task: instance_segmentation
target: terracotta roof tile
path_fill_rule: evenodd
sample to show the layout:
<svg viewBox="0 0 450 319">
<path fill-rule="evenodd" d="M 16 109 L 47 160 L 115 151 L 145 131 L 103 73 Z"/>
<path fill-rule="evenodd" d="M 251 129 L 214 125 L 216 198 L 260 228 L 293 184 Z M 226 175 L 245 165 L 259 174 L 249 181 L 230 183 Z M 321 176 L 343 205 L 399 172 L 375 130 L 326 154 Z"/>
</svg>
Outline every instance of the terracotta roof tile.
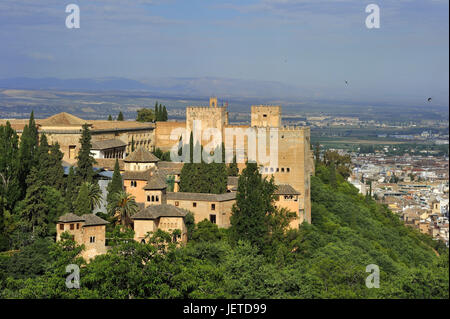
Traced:
<svg viewBox="0 0 450 319">
<path fill-rule="evenodd" d="M 140 211 L 130 218 L 134 220 L 145 219 L 151 219 L 149 220 L 156 219 L 162 217 L 186 217 L 187 211 L 179 208 L 172 205 L 166 204 L 160 205 L 152 205 Z"/>
<path fill-rule="evenodd" d="M 132 162 L 145 163 L 158 162 L 160 158 L 158 158 L 149 151 L 141 147 L 133 152 L 123 160 L 126 162 Z"/>
</svg>

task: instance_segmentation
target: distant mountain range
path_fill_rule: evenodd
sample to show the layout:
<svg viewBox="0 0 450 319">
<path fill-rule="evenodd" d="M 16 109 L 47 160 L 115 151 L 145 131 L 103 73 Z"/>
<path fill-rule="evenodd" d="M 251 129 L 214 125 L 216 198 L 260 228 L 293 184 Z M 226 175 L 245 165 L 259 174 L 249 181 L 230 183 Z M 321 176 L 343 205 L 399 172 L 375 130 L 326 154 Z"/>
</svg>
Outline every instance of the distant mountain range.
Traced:
<svg viewBox="0 0 450 319">
<path fill-rule="evenodd" d="M 292 98 L 309 97 L 313 96 L 313 92 L 291 85 L 274 81 L 265 81 L 210 77 L 204 77 L 162 78 L 141 80 L 141 81 L 118 77 L 102 78 L 84 78 L 70 79 L 48 78 L 37 78 L 17 77 L 13 78 L 0 79 L 0 88 L 8 89 L 42 90 L 75 91 L 143 91 L 151 93 L 192 97 L 203 96 L 210 96 L 215 95 L 224 98 L 236 97 L 265 98 Z"/>
<path fill-rule="evenodd" d="M 0 88 L 11 89 L 45 90 L 58 90 L 69 91 L 73 90 L 82 91 L 119 90 L 149 90 L 148 86 L 138 81 L 122 78 L 106 78 L 90 79 L 86 78 L 72 79 L 46 78 L 37 78 L 18 77 L 14 78 L 0 79 Z"/>
</svg>

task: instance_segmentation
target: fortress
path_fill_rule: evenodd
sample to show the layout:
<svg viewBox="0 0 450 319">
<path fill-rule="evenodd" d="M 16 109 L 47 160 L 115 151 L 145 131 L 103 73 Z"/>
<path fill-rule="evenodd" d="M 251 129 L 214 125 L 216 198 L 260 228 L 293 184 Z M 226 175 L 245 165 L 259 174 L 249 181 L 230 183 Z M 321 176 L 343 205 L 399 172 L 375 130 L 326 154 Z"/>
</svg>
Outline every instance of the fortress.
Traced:
<svg viewBox="0 0 450 319">
<path fill-rule="evenodd" d="M 210 99 L 209 106 L 190 106 L 186 108 L 186 122 L 168 122 L 142 123 L 134 121 L 110 121 L 84 120 L 67 113 L 60 113 L 45 119 L 36 119 L 39 134 L 45 133 L 50 143 L 58 142 L 64 155 L 63 166 L 71 166 L 76 164 L 76 157 L 80 148 L 79 142 L 83 124 L 88 123 L 92 137 L 92 146 L 91 151 L 100 169 L 113 170 L 115 159 L 119 160 L 124 190 L 134 196 L 141 210 L 131 217 L 136 241 L 147 242 L 149 233 L 160 229 L 170 232 L 178 229 L 180 232 L 175 241 L 186 242 L 187 236 L 184 218 L 188 211 L 192 212 L 196 223 L 207 219 L 221 227 L 229 227 L 232 207 L 236 201 L 237 177 L 228 177 L 227 193 L 223 194 L 179 193 L 180 172 L 184 164 L 180 162 L 165 162 L 150 153 L 158 148 L 165 152 L 179 146 L 182 135 L 195 130 L 196 126 L 200 125 L 202 130 L 212 129 L 221 134 L 221 141 L 211 135 L 209 140 L 200 139 L 201 145 L 225 145 L 226 154 L 232 151 L 232 157 L 237 157 L 239 152 L 238 166 L 240 173 L 245 167 L 245 161 L 253 159 L 258 163 L 262 175 L 269 178 L 273 176 L 278 188 L 276 192 L 275 206 L 295 212 L 297 217 L 291 221 L 290 228 L 298 228 L 304 221 L 311 223 L 310 178 L 314 171 L 313 155 L 310 146 L 310 127 L 298 127 L 282 126 L 282 106 L 256 105 L 251 107 L 251 125 L 229 125 L 227 106 L 219 107 L 216 97 Z M 105 252 L 105 226 L 107 222 L 92 214 L 77 216 L 70 213 L 60 217 L 57 223 L 57 240 L 62 232 L 67 231 L 87 247 L 84 256 L 88 259 Z M 7 120 L 20 136 L 27 121 L 22 120 Z M 274 166 L 271 159 L 267 164 L 268 154 L 277 158 Z M 260 158 L 260 150 L 265 158 L 263 163 Z M 277 147 L 273 150 L 272 145 L 274 140 Z M 0 120 L 0 125 L 5 124 L 6 120 Z M 258 149 L 258 156 L 251 154 Z M 185 132 L 178 135 L 173 132 Z M 250 132 L 259 132 L 252 136 Z"/>
<path fill-rule="evenodd" d="M 170 151 L 176 141 L 170 139 L 171 132 L 181 128 L 192 131 L 194 121 L 200 121 L 202 129 L 211 128 L 217 129 L 222 132 L 222 141 L 225 145 L 225 130 L 230 129 L 241 129 L 244 134 L 247 129 L 252 128 L 267 131 L 267 138 L 271 129 L 276 129 L 278 137 L 278 167 L 261 167 L 263 176 L 274 176 L 275 183 L 281 185 L 289 185 L 299 193 L 299 206 L 296 211 L 301 221 L 311 222 L 310 185 L 310 177 L 314 170 L 313 154 L 310 148 L 310 127 L 296 127 L 282 126 L 281 106 L 263 105 L 256 105 L 251 107 L 251 125 L 229 125 L 227 106 L 218 107 L 217 98 L 212 97 L 208 106 L 189 106 L 186 110 L 186 122 L 157 122 L 155 132 L 155 148 L 159 148 L 164 151 Z M 247 158 L 248 142 L 248 136 L 244 136 L 244 162 Z M 233 143 L 236 149 L 237 144 L 236 139 L 243 136 L 233 136 Z M 245 163 L 237 163 L 240 171 L 245 167 Z M 262 143 L 266 145 L 268 154 L 269 144 L 268 140 Z M 210 141 L 201 141 L 204 145 Z M 260 141 L 255 142 L 259 145 Z"/>
</svg>

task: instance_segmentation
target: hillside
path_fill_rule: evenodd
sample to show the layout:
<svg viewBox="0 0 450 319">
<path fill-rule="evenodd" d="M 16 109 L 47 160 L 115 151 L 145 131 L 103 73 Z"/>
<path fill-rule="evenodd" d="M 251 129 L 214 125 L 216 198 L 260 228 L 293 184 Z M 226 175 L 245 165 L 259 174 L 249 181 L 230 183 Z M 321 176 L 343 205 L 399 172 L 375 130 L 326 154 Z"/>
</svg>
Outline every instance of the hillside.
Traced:
<svg viewBox="0 0 450 319">
<path fill-rule="evenodd" d="M 336 183 L 330 183 L 331 175 L 328 167 L 318 166 L 316 177 L 312 177 L 312 225 L 303 224 L 298 231 L 290 231 L 281 241 L 269 243 L 273 248 L 269 254 L 259 252 L 247 242 L 240 242 L 232 247 L 227 240 L 228 231 L 220 230 L 208 221 L 197 224 L 191 232 L 191 239 L 186 247 L 177 248 L 165 243 L 166 235 L 160 232 L 154 235 L 156 246 L 141 244 L 134 241 L 115 245 L 108 254 L 99 256 L 81 270 L 82 285 L 80 289 L 66 289 L 64 283 L 66 264 L 82 262 L 74 257 L 79 251 L 70 240 L 56 244 L 35 244 L 12 256 L 3 255 L 1 259 L 0 297 L 7 298 L 211 298 L 448 298 L 449 275 L 448 268 L 448 250 L 445 246 L 414 230 L 404 226 L 397 216 L 371 199 L 358 194 L 356 189 L 337 175 Z M 367 289 L 365 283 L 368 274 L 365 267 L 370 264 L 378 265 L 380 270 L 380 288 Z M 116 229 L 108 236 L 127 237 L 131 234 L 119 233 Z M 38 259 L 40 267 L 35 266 Z"/>
</svg>

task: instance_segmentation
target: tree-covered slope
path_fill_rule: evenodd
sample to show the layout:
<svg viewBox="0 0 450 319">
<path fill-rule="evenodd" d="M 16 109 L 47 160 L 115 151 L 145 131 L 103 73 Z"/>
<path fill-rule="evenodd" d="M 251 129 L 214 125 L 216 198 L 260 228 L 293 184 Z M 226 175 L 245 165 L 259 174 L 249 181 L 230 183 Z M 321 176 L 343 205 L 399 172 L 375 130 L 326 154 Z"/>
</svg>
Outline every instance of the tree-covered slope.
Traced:
<svg viewBox="0 0 450 319">
<path fill-rule="evenodd" d="M 252 246 L 250 241 L 238 239 L 233 231 L 219 229 L 208 221 L 203 221 L 191 229 L 190 240 L 186 246 L 178 247 L 170 243 L 171 236 L 161 231 L 153 235 L 153 245 L 130 242 L 119 244 L 81 268 L 81 289 L 66 289 L 65 284 L 65 264 L 82 262 L 74 257 L 79 252 L 70 239 L 52 245 L 45 270 L 32 268 L 16 269 L 11 257 L 4 256 L 0 261 L 1 273 L 5 274 L 0 279 L 1 297 L 55 298 L 448 298 L 449 277 L 448 272 L 448 249 L 442 244 L 437 242 L 413 229 L 405 227 L 396 215 L 374 201 L 368 196 L 364 197 L 338 174 L 335 181 L 329 167 L 319 165 L 311 183 L 312 207 L 312 225 L 304 224 L 297 230 L 291 230 L 281 237 L 269 236 L 263 247 Z M 375 264 L 380 268 L 380 288 L 366 288 L 366 265 Z M 45 249 L 39 249 L 34 256 L 29 250 L 18 253 L 20 257 L 13 257 L 23 265 L 29 265 L 31 260 L 47 253 Z M 35 274 L 25 274 L 32 270 Z"/>
</svg>

